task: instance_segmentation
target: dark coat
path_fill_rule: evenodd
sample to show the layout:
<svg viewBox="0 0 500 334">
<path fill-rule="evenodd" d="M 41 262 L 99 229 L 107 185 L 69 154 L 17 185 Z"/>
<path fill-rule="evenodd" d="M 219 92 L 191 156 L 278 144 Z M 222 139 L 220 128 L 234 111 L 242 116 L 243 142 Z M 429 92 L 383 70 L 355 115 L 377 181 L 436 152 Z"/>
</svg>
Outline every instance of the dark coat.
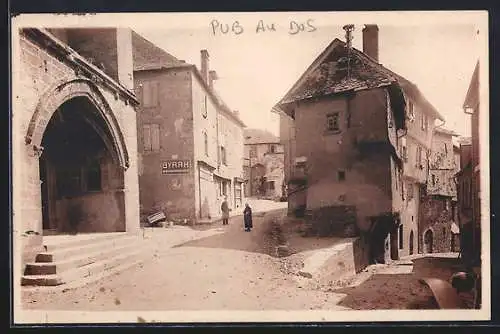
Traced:
<svg viewBox="0 0 500 334">
<path fill-rule="evenodd" d="M 253 227 L 252 216 L 252 211 L 250 207 L 245 207 L 244 212 L 243 210 L 244 218 L 244 223 L 246 228 L 250 228 Z"/>
<path fill-rule="evenodd" d="M 227 201 L 223 201 L 222 206 L 221 204 L 222 218 L 224 219 L 228 219 L 229 217 L 229 207 Z"/>
</svg>

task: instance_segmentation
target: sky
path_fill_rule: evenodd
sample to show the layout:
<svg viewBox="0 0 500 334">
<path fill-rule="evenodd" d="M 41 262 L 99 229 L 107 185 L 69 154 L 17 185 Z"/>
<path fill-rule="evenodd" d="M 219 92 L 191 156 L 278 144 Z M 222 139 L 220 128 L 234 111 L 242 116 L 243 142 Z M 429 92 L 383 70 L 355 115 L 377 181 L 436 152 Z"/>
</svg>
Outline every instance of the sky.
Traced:
<svg viewBox="0 0 500 334">
<path fill-rule="evenodd" d="M 257 14 L 245 15 L 237 13 L 232 16 L 201 16 L 196 20 L 186 20 L 189 24 L 183 25 L 177 20 L 170 23 L 165 19 L 161 25 L 131 26 L 135 31 L 176 57 L 200 68 L 200 50 L 207 49 L 210 56 L 210 69 L 217 71 L 219 78 L 214 87 L 232 110 L 238 110 L 247 127 L 266 129 L 279 135 L 279 120 L 277 115 L 271 112 L 271 108 L 280 100 L 321 52 L 336 38 L 345 40 L 345 31 L 341 28 L 345 22 L 336 22 L 323 14 L 303 13 L 296 15 L 285 13 L 280 16 Z M 446 24 L 438 23 L 427 24 L 416 17 L 404 24 L 399 18 L 397 25 L 386 22 L 379 24 L 379 62 L 417 85 L 424 95 L 446 119 L 445 127 L 465 136 L 470 136 L 469 117 L 461 109 L 473 71 L 482 51 L 478 43 L 478 27 L 466 20 L 456 20 Z M 362 51 L 362 22 L 356 22 L 353 43 L 355 48 Z M 298 33 L 292 34 L 301 23 L 304 29 Z M 265 30 L 256 31 L 261 19 Z M 275 30 L 271 30 L 273 22 Z"/>
</svg>

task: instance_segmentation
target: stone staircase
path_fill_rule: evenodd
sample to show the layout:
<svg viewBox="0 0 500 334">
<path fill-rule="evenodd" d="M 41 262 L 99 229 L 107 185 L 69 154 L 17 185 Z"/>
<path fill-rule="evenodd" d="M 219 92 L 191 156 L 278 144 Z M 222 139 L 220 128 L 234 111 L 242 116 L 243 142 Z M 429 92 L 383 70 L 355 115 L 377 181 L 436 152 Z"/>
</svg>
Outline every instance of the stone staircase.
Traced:
<svg viewBox="0 0 500 334">
<path fill-rule="evenodd" d="M 21 280 L 21 286 L 57 286 L 74 282 L 89 281 L 93 279 L 99 279 L 137 264 L 150 256 L 155 243 L 150 239 L 145 239 L 139 236 L 125 233 L 106 233 L 78 239 L 75 236 L 60 240 L 56 243 L 45 243 L 44 251 L 36 255 L 35 262 L 27 264 Z"/>
</svg>

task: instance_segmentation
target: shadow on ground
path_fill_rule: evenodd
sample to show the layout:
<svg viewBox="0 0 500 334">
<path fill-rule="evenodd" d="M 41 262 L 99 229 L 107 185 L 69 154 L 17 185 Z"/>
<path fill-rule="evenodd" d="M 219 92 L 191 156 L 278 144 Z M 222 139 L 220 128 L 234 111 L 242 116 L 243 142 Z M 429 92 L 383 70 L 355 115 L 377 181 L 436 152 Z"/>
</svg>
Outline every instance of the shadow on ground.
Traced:
<svg viewBox="0 0 500 334">
<path fill-rule="evenodd" d="M 439 309 L 430 289 L 419 281 L 420 278 L 429 277 L 441 279 L 448 281 L 453 273 L 462 269 L 460 262 L 457 258 L 426 257 L 413 260 L 413 271 L 408 274 L 375 274 L 358 286 L 338 289 L 330 289 L 331 292 L 347 294 L 338 304 L 339 305 L 357 310 L 384 309 Z M 463 296 L 465 302 L 469 305 L 472 297 L 469 293 Z"/>
<path fill-rule="evenodd" d="M 304 237 L 300 234 L 303 227 L 303 222 L 299 220 L 286 217 L 286 210 L 281 209 L 265 213 L 254 214 L 254 227 L 251 232 L 244 232 L 242 217 L 232 217 L 228 226 L 223 226 L 220 222 L 210 226 L 209 228 L 217 227 L 225 230 L 224 233 L 188 242 L 175 247 L 196 247 L 217 248 L 237 250 L 265 254 L 275 257 L 282 257 L 305 251 L 329 247 L 343 239 L 331 237 L 324 238 L 316 237 Z M 286 250 L 282 252 L 277 252 L 277 247 L 286 244 Z M 205 227 L 195 227 L 195 229 L 202 229 Z"/>
</svg>

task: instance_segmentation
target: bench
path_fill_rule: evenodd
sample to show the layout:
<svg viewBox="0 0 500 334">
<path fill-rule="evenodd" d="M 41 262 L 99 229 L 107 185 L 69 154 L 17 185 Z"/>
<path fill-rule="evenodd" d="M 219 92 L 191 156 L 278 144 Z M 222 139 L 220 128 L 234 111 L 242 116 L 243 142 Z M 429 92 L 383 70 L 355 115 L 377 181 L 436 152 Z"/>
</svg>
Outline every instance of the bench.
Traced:
<svg viewBox="0 0 500 334">
<path fill-rule="evenodd" d="M 152 227 L 153 226 L 157 226 L 158 223 L 166 221 L 167 218 L 163 211 L 162 211 L 149 215 L 147 218 L 148 225 Z"/>
</svg>

